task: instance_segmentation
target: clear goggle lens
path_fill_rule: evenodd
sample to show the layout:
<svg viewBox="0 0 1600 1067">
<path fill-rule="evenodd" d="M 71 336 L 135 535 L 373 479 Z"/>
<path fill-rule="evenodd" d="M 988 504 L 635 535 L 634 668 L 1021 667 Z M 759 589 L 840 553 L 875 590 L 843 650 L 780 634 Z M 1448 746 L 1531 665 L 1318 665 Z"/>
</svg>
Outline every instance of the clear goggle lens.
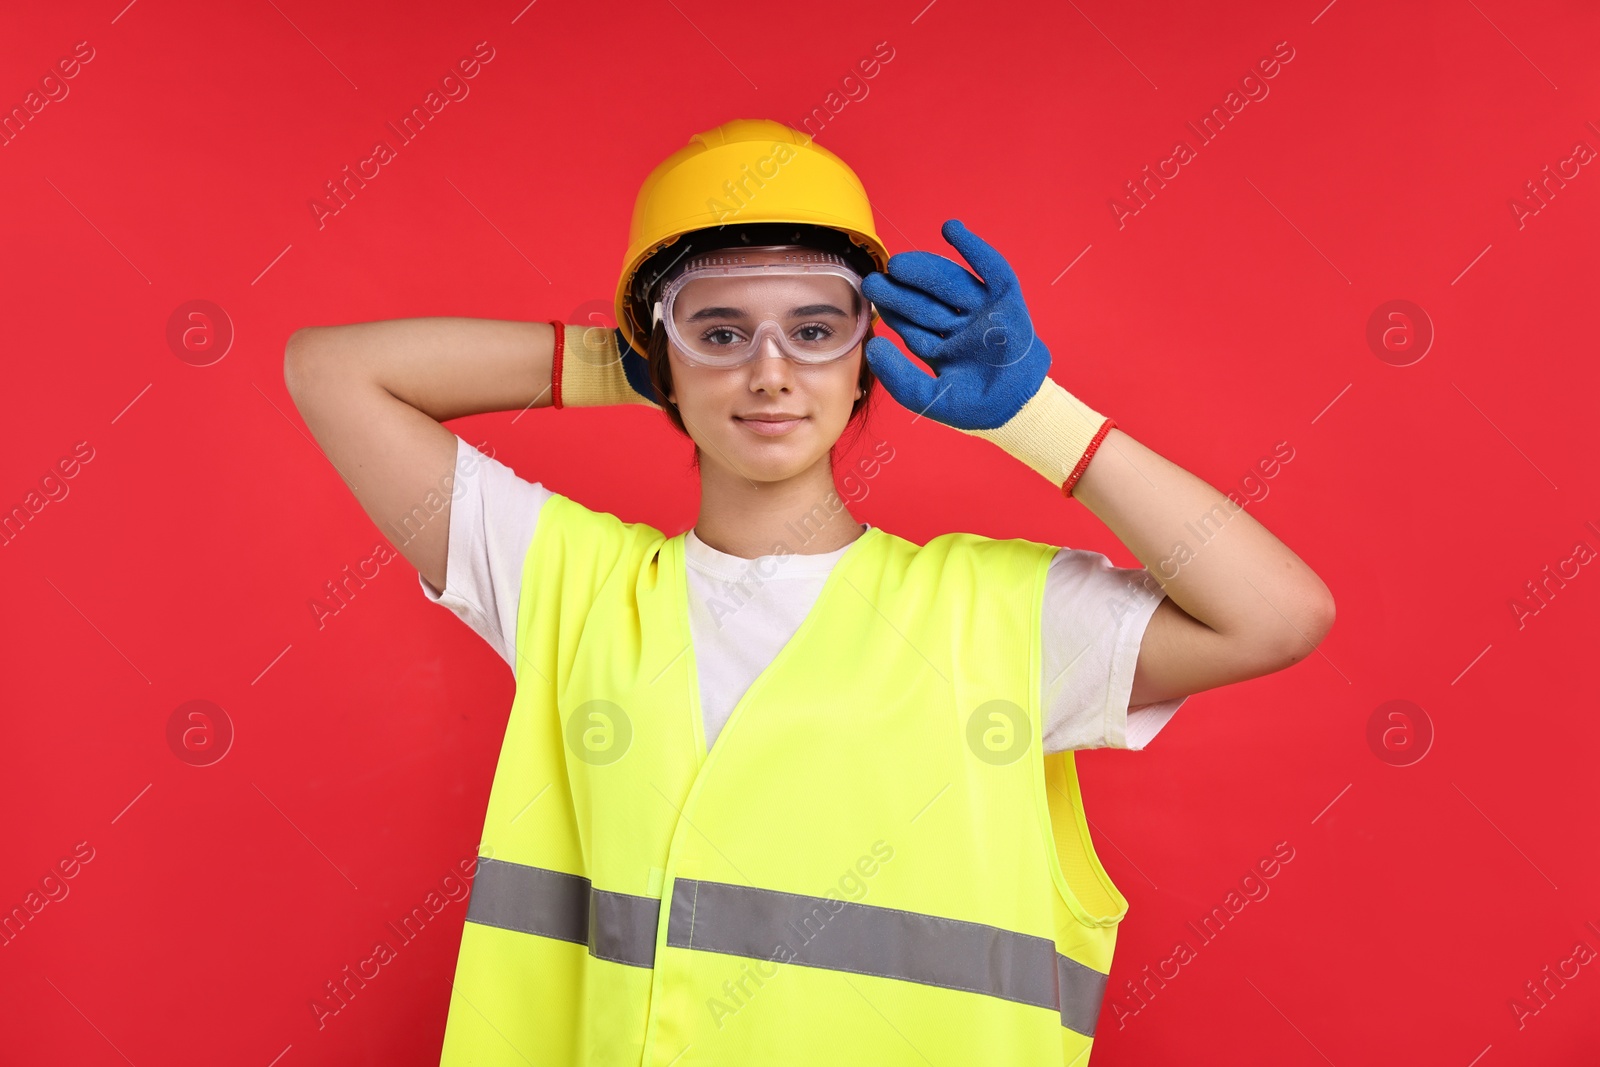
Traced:
<svg viewBox="0 0 1600 1067">
<path fill-rule="evenodd" d="M 711 254 L 692 262 L 684 273 L 668 284 L 655 311 L 665 321 L 671 342 L 689 359 L 712 367 L 738 366 L 773 348 L 765 343 L 770 338 L 782 354 L 801 364 L 827 363 L 847 356 L 860 342 L 871 319 L 872 307 L 861 291 L 859 276 L 837 257 L 808 251 L 795 254 L 786 262 L 751 263 L 743 252 Z"/>
</svg>

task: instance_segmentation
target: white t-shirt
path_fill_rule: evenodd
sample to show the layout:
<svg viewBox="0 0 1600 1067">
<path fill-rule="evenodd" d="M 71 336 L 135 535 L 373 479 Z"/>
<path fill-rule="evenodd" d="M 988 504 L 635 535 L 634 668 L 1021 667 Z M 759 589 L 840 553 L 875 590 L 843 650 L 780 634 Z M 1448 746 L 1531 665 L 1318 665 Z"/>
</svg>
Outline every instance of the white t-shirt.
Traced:
<svg viewBox="0 0 1600 1067">
<path fill-rule="evenodd" d="M 1142 635 L 1164 592 L 1145 569 L 1115 568 L 1103 553 L 1061 548 L 1048 568 L 1044 598 L 1041 683 L 1045 752 L 1104 747 L 1142 749 L 1166 723 L 1187 697 L 1132 708 L 1128 706 Z M 849 546 L 828 553 L 742 558 L 710 548 L 690 529 L 684 543 L 692 631 L 708 751 L 740 698 L 794 633 L 813 605 L 831 568 Z M 516 669 L 515 640 L 523 569 L 541 507 L 553 494 L 539 483 L 522 479 L 511 468 L 476 451 L 459 436 L 448 540 L 447 587 L 439 594 L 418 574 L 425 597 L 450 609 Z"/>
</svg>

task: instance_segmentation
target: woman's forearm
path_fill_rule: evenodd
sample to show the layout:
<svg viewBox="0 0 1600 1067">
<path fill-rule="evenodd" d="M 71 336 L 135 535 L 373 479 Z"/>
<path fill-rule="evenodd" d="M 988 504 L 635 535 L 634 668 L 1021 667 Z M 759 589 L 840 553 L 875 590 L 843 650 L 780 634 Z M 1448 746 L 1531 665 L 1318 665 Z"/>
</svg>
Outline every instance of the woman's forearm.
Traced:
<svg viewBox="0 0 1600 1067">
<path fill-rule="evenodd" d="M 441 423 L 461 416 L 550 405 L 554 331 L 550 324 L 456 318 L 419 318 L 299 329 L 286 342 L 284 373 L 286 386 L 315 441 L 371 518 L 437 593 L 447 589 L 449 524 L 460 439 Z"/>
<path fill-rule="evenodd" d="M 287 362 L 305 376 L 322 378 L 325 374 L 376 386 L 440 422 L 473 414 L 550 406 L 554 331 L 548 322 L 525 322 L 449 317 L 388 320 L 347 325 L 310 327 L 296 331 L 288 341 Z"/>
<path fill-rule="evenodd" d="M 1116 428 L 1111 429 L 1073 489 L 1071 495 L 1091 510 L 1151 572 L 1175 604 L 1216 633 L 1246 644 L 1304 651 L 1319 642 L 1331 623 L 1331 594 L 1324 583 L 1292 550 L 1224 494 Z"/>
</svg>

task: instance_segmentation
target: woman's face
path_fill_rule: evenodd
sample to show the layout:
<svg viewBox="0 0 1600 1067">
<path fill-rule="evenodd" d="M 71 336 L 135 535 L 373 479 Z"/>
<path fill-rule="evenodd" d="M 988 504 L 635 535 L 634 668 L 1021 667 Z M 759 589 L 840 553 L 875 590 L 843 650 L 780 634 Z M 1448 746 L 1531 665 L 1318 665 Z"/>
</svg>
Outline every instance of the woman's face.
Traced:
<svg viewBox="0 0 1600 1067">
<path fill-rule="evenodd" d="M 688 361 L 675 343 L 668 346 L 673 386 L 670 394 L 686 427 L 701 451 L 701 464 L 711 463 L 754 482 L 781 481 L 805 472 L 828 454 L 848 423 L 857 397 L 863 346 L 859 342 L 842 358 L 823 364 L 800 364 L 784 356 L 774 337 L 765 336 L 755 358 L 735 368 L 715 368 Z M 683 304 L 683 315 L 693 314 L 696 309 Z M 792 329 L 805 329 L 798 319 Z M 786 415 L 784 421 L 764 421 Z M 776 253 L 758 253 L 775 259 Z"/>
</svg>

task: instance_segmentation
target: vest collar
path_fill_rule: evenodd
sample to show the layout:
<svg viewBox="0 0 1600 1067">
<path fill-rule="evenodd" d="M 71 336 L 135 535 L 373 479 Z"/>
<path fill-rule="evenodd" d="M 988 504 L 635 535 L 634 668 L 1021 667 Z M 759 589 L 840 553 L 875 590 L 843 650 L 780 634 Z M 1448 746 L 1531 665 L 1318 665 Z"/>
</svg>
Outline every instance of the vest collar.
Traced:
<svg viewBox="0 0 1600 1067">
<path fill-rule="evenodd" d="M 886 548 L 878 543 L 888 535 L 878 527 L 868 527 L 859 538 L 837 551 L 837 561 L 830 564 L 818 595 L 795 631 L 735 703 L 719 736 L 719 745 L 726 751 L 726 739 L 737 727 L 745 707 L 774 674 L 782 674 L 788 663 L 804 649 L 807 636 L 837 594 L 835 587 L 846 579 L 852 565 L 857 565 L 864 555 L 883 552 Z M 688 653 L 689 700 L 698 761 L 703 765 L 709 756 L 706 745 L 697 656 L 692 637 L 690 615 L 686 549 L 690 537 L 695 537 L 692 529 L 668 539 L 664 544 L 661 559 L 668 609 L 680 627 L 684 651 Z M 752 561 L 721 553 L 717 553 L 744 566 L 734 577 L 750 578 Z M 782 565 L 796 556 L 785 557 L 760 557 Z M 755 570 L 759 580 L 766 580 L 761 571 Z M 708 553 L 715 551 L 701 543 Z M 797 557 L 814 560 L 821 557 Z"/>
</svg>

